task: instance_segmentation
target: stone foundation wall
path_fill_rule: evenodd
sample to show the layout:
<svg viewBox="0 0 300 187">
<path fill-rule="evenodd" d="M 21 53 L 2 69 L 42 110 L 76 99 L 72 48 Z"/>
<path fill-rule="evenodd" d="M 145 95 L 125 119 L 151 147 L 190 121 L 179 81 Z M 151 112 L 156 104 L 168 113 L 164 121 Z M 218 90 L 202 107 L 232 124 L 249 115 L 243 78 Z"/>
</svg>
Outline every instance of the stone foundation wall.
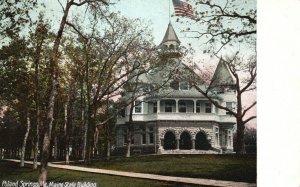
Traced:
<svg viewBox="0 0 300 187">
<path fill-rule="evenodd" d="M 180 134 L 185 131 L 189 133 L 191 135 L 192 139 L 195 139 L 198 132 L 203 132 L 206 134 L 207 138 L 212 145 L 214 145 L 214 126 L 220 126 L 216 123 L 212 122 L 189 121 L 159 121 L 158 124 L 158 129 L 159 139 L 163 139 L 166 132 L 170 131 L 174 133 L 177 139 L 180 139 Z"/>
<path fill-rule="evenodd" d="M 228 151 L 231 152 L 233 148 L 231 147 L 227 147 L 224 149 L 225 145 L 223 145 L 225 141 L 223 132 L 226 132 L 226 129 L 232 129 L 233 125 L 221 125 L 215 122 L 195 121 L 167 121 L 160 121 L 146 122 L 142 123 L 140 122 L 134 125 L 135 132 L 134 139 L 134 145 L 131 146 L 132 152 L 134 154 L 151 154 L 155 153 L 154 145 L 156 142 L 157 152 L 159 147 L 160 151 L 162 149 L 161 140 L 164 139 L 164 135 L 169 131 L 175 134 L 176 139 L 180 139 L 181 132 L 188 132 L 192 140 L 195 140 L 197 133 L 202 132 L 206 135 L 206 138 L 210 144 L 213 151 L 215 151 L 219 153 L 223 151 L 226 152 Z M 115 153 L 117 155 L 125 155 L 125 151 L 126 147 L 124 144 L 124 130 L 128 127 L 125 125 L 119 125 L 116 130 L 117 130 L 116 146 Z M 147 133 L 147 143 L 142 145 L 141 134 L 140 129 L 144 127 L 153 127 L 154 139 L 153 145 L 149 143 L 149 137 Z M 215 134 L 215 130 L 218 126 L 219 130 L 219 145 L 216 141 Z"/>
</svg>

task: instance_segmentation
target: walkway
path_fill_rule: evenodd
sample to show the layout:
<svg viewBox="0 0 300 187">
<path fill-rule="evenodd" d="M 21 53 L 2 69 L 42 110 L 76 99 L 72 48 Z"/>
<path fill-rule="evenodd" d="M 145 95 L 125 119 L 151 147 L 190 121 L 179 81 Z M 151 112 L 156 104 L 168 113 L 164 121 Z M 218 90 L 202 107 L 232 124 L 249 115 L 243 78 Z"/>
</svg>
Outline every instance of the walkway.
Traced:
<svg viewBox="0 0 300 187">
<path fill-rule="evenodd" d="M 63 165 L 59 164 L 49 163 L 48 165 L 49 167 L 78 171 L 86 172 L 103 174 L 110 175 L 114 175 L 126 177 L 137 178 L 145 179 L 156 180 L 171 182 L 176 182 L 190 184 L 202 185 L 226 187 L 232 186 L 237 187 L 256 187 L 256 184 L 250 183 L 241 182 L 227 181 L 217 180 L 207 179 L 193 178 L 181 177 L 167 176 L 152 174 L 140 173 L 130 172 L 118 171 L 102 169 L 92 168 L 81 167 L 68 165 Z M 4 160 L 16 162 L 20 162 L 20 160 L 10 159 L 4 159 Z M 32 164 L 32 161 L 25 161 L 26 164 Z"/>
</svg>

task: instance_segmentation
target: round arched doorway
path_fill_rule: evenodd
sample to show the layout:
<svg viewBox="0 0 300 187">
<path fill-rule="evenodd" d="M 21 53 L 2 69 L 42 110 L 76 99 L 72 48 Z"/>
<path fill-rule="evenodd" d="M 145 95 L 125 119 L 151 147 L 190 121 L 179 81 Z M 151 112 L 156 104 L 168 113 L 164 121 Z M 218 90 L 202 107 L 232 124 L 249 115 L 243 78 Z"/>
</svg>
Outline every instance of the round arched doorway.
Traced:
<svg viewBox="0 0 300 187">
<path fill-rule="evenodd" d="M 206 134 L 203 132 L 198 132 L 196 135 L 195 145 L 195 149 L 198 150 L 207 150 L 211 148 L 211 146 L 207 139 Z"/>
<path fill-rule="evenodd" d="M 192 142 L 190 134 L 187 132 L 185 131 L 181 133 L 180 138 L 180 146 L 179 148 L 183 150 L 188 150 L 192 149 Z"/>
<path fill-rule="evenodd" d="M 164 136 L 164 148 L 165 150 L 169 150 L 176 149 L 176 138 L 174 134 L 175 133 L 173 133 L 170 131 L 168 131 Z"/>
</svg>

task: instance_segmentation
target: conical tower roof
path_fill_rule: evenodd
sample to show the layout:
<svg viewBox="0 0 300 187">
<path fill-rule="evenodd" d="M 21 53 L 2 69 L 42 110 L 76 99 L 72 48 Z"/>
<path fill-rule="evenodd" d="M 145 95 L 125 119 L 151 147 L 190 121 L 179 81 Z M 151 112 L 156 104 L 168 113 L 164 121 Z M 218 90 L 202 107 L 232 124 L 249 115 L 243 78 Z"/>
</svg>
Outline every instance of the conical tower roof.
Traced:
<svg viewBox="0 0 300 187">
<path fill-rule="evenodd" d="M 235 82 L 232 74 L 228 68 L 227 64 L 226 64 L 222 58 L 221 58 L 214 73 L 210 86 L 211 88 L 232 86 L 235 85 Z"/>
<path fill-rule="evenodd" d="M 161 44 L 169 42 L 176 42 L 178 46 L 180 44 L 180 40 L 179 40 L 173 27 L 171 23 L 172 22 L 169 22 L 168 27 L 165 34 L 163 39 L 161 43 Z"/>
</svg>

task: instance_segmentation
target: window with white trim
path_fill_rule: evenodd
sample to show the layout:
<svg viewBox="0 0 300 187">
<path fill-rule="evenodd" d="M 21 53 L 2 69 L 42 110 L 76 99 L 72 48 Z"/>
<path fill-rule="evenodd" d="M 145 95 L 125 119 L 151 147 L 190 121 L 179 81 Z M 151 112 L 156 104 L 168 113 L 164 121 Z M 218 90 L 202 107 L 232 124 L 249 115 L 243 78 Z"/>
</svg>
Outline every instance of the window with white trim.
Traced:
<svg viewBox="0 0 300 187">
<path fill-rule="evenodd" d="M 200 113 L 201 111 L 201 104 L 199 100 L 197 101 L 196 102 L 196 113 Z"/>
<path fill-rule="evenodd" d="M 154 142 L 154 134 L 153 127 L 148 127 L 148 132 L 149 140 L 149 144 L 153 144 Z"/>
<path fill-rule="evenodd" d="M 226 102 L 226 108 L 227 108 L 231 110 L 233 109 L 233 103 L 231 102 Z M 230 114 L 227 110 L 226 113 L 228 116 Z"/>
<path fill-rule="evenodd" d="M 165 112 L 172 112 L 172 101 L 165 101 Z"/>
<path fill-rule="evenodd" d="M 232 140 L 232 131 L 230 130 L 228 130 L 228 147 L 231 147 L 232 146 L 232 142 L 231 144 Z"/>
<path fill-rule="evenodd" d="M 127 145 L 127 129 L 123 129 L 123 145 Z"/>
<path fill-rule="evenodd" d="M 189 90 L 190 88 L 189 82 L 185 81 L 181 81 L 183 82 L 179 82 L 179 90 Z"/>
<path fill-rule="evenodd" d="M 212 104 L 210 103 L 205 103 L 205 113 L 212 113 Z"/>
<path fill-rule="evenodd" d="M 153 113 L 157 113 L 157 102 L 153 102 Z"/>
<path fill-rule="evenodd" d="M 219 145 L 219 128 L 217 127 L 215 127 L 215 144 L 218 145 Z"/>
<path fill-rule="evenodd" d="M 146 129 L 144 126 L 142 129 L 141 136 L 142 144 L 146 144 Z"/>
<path fill-rule="evenodd" d="M 179 101 L 178 105 L 179 103 L 179 112 L 182 113 L 186 113 L 187 111 L 187 103 L 184 101 Z"/>
<path fill-rule="evenodd" d="M 142 113 L 142 102 L 140 100 L 136 100 L 134 104 L 135 104 L 135 113 Z"/>
</svg>

